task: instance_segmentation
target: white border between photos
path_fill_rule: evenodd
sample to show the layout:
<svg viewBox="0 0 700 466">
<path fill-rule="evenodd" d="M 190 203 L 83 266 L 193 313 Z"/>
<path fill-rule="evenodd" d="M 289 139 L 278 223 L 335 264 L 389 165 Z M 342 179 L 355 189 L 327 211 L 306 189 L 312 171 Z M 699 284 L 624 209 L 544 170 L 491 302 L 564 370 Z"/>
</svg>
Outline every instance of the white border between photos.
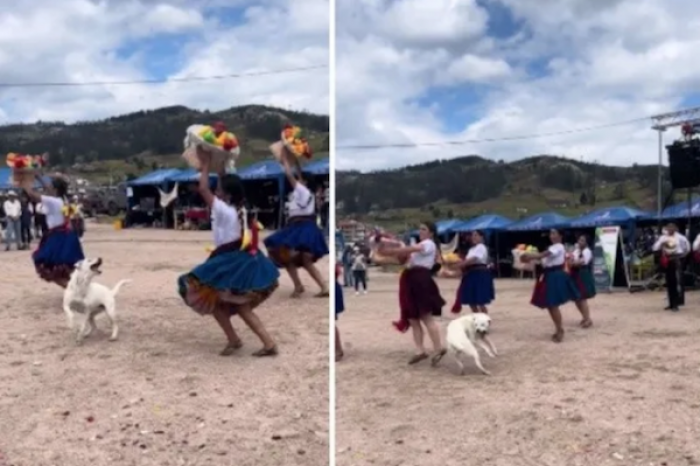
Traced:
<svg viewBox="0 0 700 466">
<path fill-rule="evenodd" d="M 335 466 L 336 462 L 336 376 L 335 353 L 335 289 L 335 264 L 336 254 L 335 227 L 336 223 L 335 208 L 336 204 L 335 183 L 335 149 L 336 141 L 335 118 L 336 105 L 335 88 L 335 43 L 335 0 L 329 0 L 329 116 L 329 210 L 328 223 L 329 241 L 329 288 L 330 292 L 328 317 L 329 325 L 329 421 L 329 466 Z"/>
</svg>

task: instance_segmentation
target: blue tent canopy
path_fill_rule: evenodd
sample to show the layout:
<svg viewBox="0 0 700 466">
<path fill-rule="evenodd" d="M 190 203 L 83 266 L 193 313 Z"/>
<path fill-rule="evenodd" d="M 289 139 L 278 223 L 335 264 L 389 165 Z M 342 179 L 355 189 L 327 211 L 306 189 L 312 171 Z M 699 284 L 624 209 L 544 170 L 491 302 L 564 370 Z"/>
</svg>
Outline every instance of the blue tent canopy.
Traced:
<svg viewBox="0 0 700 466">
<path fill-rule="evenodd" d="M 449 234 L 454 232 L 456 227 L 464 222 L 457 219 L 449 219 L 447 220 L 442 220 L 435 223 L 438 235 Z"/>
<path fill-rule="evenodd" d="M 690 210 L 688 207 L 688 202 L 684 201 L 668 207 L 663 210 L 661 217 L 664 219 L 680 219 L 690 217 L 696 217 L 700 216 L 700 198 L 697 197 L 691 200 Z"/>
<path fill-rule="evenodd" d="M 579 217 L 570 221 L 569 227 L 575 228 L 590 227 L 613 226 L 618 226 L 636 222 L 634 221 L 653 219 L 653 215 L 647 212 L 632 208 L 626 207 L 612 207 L 601 209 Z"/>
<path fill-rule="evenodd" d="M 461 232 L 468 232 L 477 230 L 486 231 L 493 231 L 502 230 L 512 223 L 511 219 L 495 214 L 489 214 L 480 216 L 468 221 L 461 223 L 454 228 L 454 231 Z"/>
<path fill-rule="evenodd" d="M 127 182 L 127 186 L 158 186 L 169 181 L 171 181 L 172 177 L 177 176 L 183 170 L 172 168 L 160 169 L 142 176 L 134 180 Z"/>
<path fill-rule="evenodd" d="M 326 159 L 321 159 L 310 163 L 303 167 L 302 170 L 305 174 L 306 173 L 313 175 L 325 175 L 329 174 L 330 169 L 329 164 L 329 158 L 324 158 Z"/>
<path fill-rule="evenodd" d="M 522 219 L 509 225 L 505 230 L 512 231 L 542 231 L 554 228 L 566 228 L 570 220 L 568 218 L 554 212 L 545 212 Z"/>
<path fill-rule="evenodd" d="M 0 189 L 3 190 L 13 189 L 17 187 L 13 185 L 12 178 L 12 169 L 8 167 L 0 168 Z M 44 179 L 46 183 L 50 182 L 50 179 L 47 175 Z M 40 187 L 40 184 L 37 180 L 34 185 L 36 188 Z"/>
<path fill-rule="evenodd" d="M 197 170 L 191 168 L 189 169 L 181 170 L 180 172 L 170 177 L 169 177 L 167 181 L 181 183 L 187 183 L 198 182 L 200 174 Z M 217 175 L 211 172 L 209 176 L 210 183 L 216 183 Z"/>
<path fill-rule="evenodd" d="M 284 180 L 285 174 L 283 169 L 279 162 L 272 160 L 266 160 L 254 164 L 243 169 L 239 170 L 238 174 L 243 180 Z"/>
</svg>

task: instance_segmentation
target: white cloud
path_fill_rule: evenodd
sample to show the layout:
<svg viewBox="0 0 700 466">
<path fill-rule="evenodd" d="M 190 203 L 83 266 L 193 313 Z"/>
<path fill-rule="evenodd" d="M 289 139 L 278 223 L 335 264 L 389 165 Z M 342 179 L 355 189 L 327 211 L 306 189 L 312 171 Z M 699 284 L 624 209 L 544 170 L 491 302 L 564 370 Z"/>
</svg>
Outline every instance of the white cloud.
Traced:
<svg viewBox="0 0 700 466">
<path fill-rule="evenodd" d="M 693 58 L 700 45 L 700 5 L 689 0 L 666 2 L 662 0 L 485 0 L 479 5 L 472 1 L 418 2 L 411 0 L 337 0 L 338 20 L 337 87 L 338 146 L 484 139 L 555 132 L 622 121 L 677 109 L 700 90 L 700 62 Z M 424 148 L 338 151 L 339 168 L 379 169 L 475 153 L 495 159 L 511 160 L 537 154 L 549 153 L 612 164 L 655 163 L 657 159 L 657 141 L 649 120 L 639 124 L 532 140 Z M 493 11 L 495 6 L 509 10 L 518 26 L 506 38 Z M 458 105 L 445 98 L 429 104 L 436 90 L 444 94 L 447 88 L 457 103 L 461 93 L 479 95 L 479 101 Z M 501 30 L 499 35 L 493 35 L 493 26 Z M 678 133 L 671 131 L 666 136 L 669 140 Z M 458 14 L 449 9 L 452 2 Z M 396 30 L 401 23 L 406 30 Z"/>
<path fill-rule="evenodd" d="M 328 0 L 190 0 L 105 0 L 98 2 L 91 0 L 35 0 L 10 6 L 10 2 L 0 2 L 0 83 L 115 81 L 151 79 L 148 68 L 164 67 L 167 78 L 261 72 L 328 64 Z M 196 108 L 220 109 L 238 105 L 257 103 L 327 114 L 329 110 L 328 69 L 313 71 L 185 83 L 168 82 L 155 85 L 111 85 L 68 87 L 0 87 L 0 124 L 44 120 L 87 120 L 169 105 L 184 105 Z M 211 8 L 239 6 L 244 13 L 234 20 L 221 16 L 226 13 Z"/>
</svg>

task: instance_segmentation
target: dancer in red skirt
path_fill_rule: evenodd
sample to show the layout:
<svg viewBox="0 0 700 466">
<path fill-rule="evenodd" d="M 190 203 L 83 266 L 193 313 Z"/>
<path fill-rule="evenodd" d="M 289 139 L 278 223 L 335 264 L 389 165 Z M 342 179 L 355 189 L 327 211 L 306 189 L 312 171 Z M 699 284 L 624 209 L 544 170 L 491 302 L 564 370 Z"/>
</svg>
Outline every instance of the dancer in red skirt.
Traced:
<svg viewBox="0 0 700 466">
<path fill-rule="evenodd" d="M 412 365 L 429 358 L 424 346 L 424 337 L 426 330 L 433 344 L 434 352 L 432 359 L 433 366 L 437 365 L 447 351 L 441 343 L 440 330 L 433 316 L 440 316 L 445 302 L 441 295 L 437 284 L 433 278 L 433 269 L 437 262 L 440 252 L 434 240 L 437 235 L 436 227 L 433 223 L 427 222 L 419 226 L 420 242 L 412 246 L 396 248 L 389 248 L 380 244 L 380 250 L 383 255 L 401 258 L 408 256 L 406 269 L 401 273 L 399 288 L 399 298 L 401 314 L 399 321 L 393 324 L 402 334 L 411 328 L 417 353 L 407 362 Z"/>
<path fill-rule="evenodd" d="M 566 259 L 566 253 L 559 230 L 552 229 L 549 236 L 552 244 L 547 250 L 540 253 L 527 253 L 522 257 L 527 261 L 541 259 L 543 271 L 536 283 L 531 302 L 535 306 L 542 309 L 547 309 L 554 324 L 556 332 L 552 337 L 553 341 L 558 343 L 562 341 L 564 336 L 560 306 L 571 301 L 578 301 L 582 298 L 571 276 L 565 272 L 564 267 Z"/>
<path fill-rule="evenodd" d="M 590 308 L 587 300 L 593 299 L 596 294 L 596 289 L 592 269 L 593 254 L 588 245 L 585 235 L 581 235 L 578 239 L 577 244 L 570 261 L 571 276 L 578 287 L 580 298 L 575 304 L 582 315 L 582 319 L 579 325 L 583 328 L 587 328 L 592 327 L 593 323 L 590 317 Z"/>
</svg>

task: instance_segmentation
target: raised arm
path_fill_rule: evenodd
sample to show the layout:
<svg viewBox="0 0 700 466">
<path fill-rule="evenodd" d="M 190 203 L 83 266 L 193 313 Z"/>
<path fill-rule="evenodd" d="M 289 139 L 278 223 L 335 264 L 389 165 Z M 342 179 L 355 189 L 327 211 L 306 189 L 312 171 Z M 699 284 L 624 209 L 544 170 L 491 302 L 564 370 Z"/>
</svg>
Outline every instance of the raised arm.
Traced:
<svg viewBox="0 0 700 466">
<path fill-rule="evenodd" d="M 215 195 L 211 190 L 209 182 L 209 176 L 211 161 L 211 155 L 203 151 L 198 151 L 200 162 L 200 169 L 201 169 L 198 186 L 198 192 L 206 203 L 208 207 L 212 207 L 215 199 Z M 221 184 L 221 178 L 217 183 Z"/>
<path fill-rule="evenodd" d="M 34 189 L 33 180 L 24 183 L 23 189 L 27 195 L 33 202 L 40 203 L 42 194 Z M 50 187 L 46 184 L 44 179 L 41 174 L 36 174 L 35 178 L 39 183 L 45 193 L 50 193 L 51 191 Z"/>
<path fill-rule="evenodd" d="M 282 165 L 284 169 L 285 173 L 286 176 L 289 182 L 292 187 L 292 189 L 296 188 L 298 181 L 292 171 L 292 169 L 286 156 L 282 156 Z"/>
</svg>

